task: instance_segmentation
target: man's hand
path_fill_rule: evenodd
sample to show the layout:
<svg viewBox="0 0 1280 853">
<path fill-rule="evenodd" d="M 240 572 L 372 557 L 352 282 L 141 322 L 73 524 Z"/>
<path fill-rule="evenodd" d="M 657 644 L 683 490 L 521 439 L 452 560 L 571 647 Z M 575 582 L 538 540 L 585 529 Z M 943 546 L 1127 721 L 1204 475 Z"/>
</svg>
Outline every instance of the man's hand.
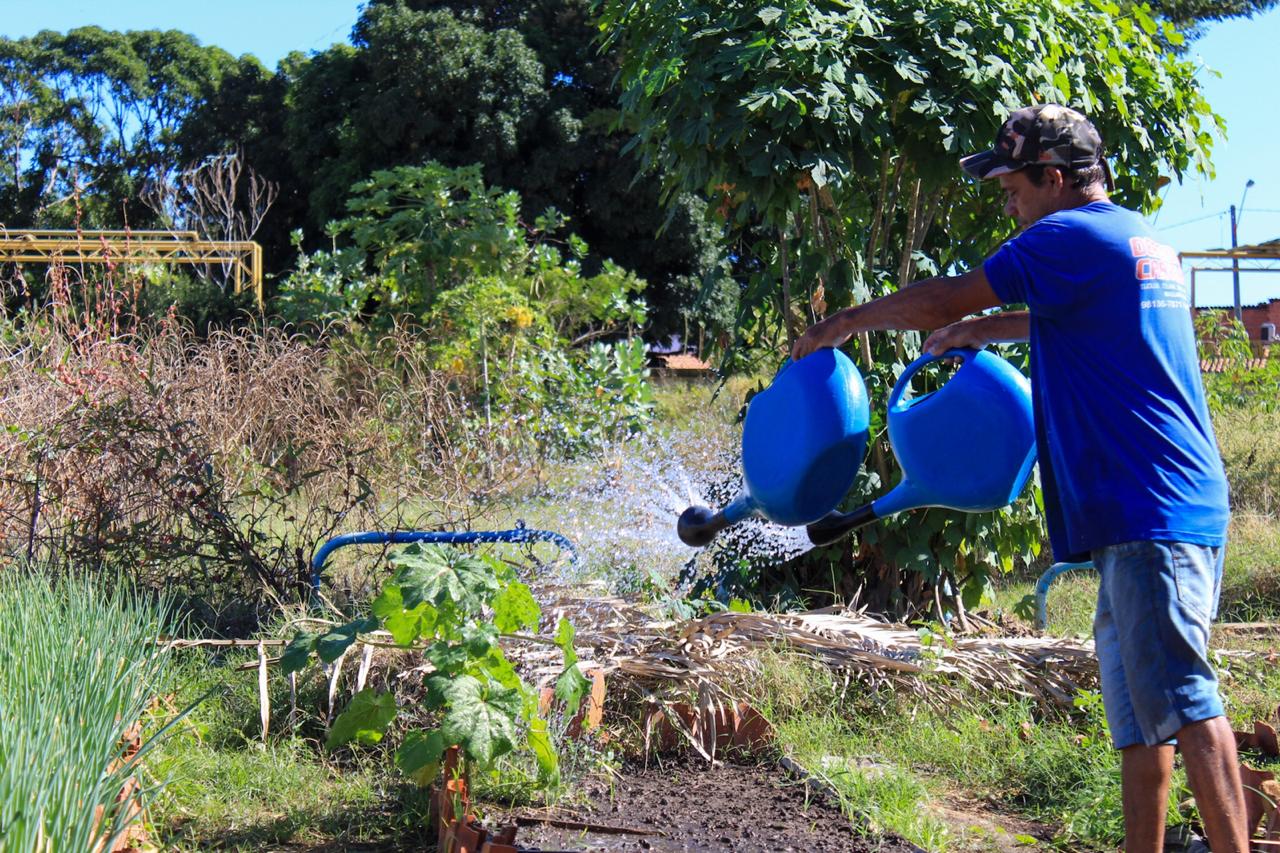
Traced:
<svg viewBox="0 0 1280 853">
<path fill-rule="evenodd" d="M 847 330 L 847 325 L 843 320 L 845 312 L 838 312 L 810 327 L 794 344 L 791 356 L 793 360 L 797 361 L 809 354 L 823 347 L 837 347 L 841 345 L 851 336 Z"/>
<path fill-rule="evenodd" d="M 976 323 L 972 320 L 965 320 L 944 327 L 932 333 L 925 341 L 922 347 L 923 351 L 931 355 L 939 356 L 949 350 L 963 348 L 982 349 L 990 342 L 982 332 L 980 323 Z"/>
<path fill-rule="evenodd" d="M 796 361 L 820 348 L 840 346 L 854 334 L 877 330 L 939 329 L 965 316 L 1000 304 L 1000 300 L 993 292 L 982 268 L 978 268 L 956 276 L 936 277 L 912 284 L 884 297 L 839 312 L 809 328 L 793 347 L 792 356 Z"/>
<path fill-rule="evenodd" d="M 1027 340 L 1029 333 L 1029 317 L 1025 310 L 992 314 L 966 319 L 943 327 L 932 333 L 922 346 L 925 352 L 937 356 L 951 349 L 964 348 L 981 349 L 991 343 L 1021 341 Z"/>
</svg>

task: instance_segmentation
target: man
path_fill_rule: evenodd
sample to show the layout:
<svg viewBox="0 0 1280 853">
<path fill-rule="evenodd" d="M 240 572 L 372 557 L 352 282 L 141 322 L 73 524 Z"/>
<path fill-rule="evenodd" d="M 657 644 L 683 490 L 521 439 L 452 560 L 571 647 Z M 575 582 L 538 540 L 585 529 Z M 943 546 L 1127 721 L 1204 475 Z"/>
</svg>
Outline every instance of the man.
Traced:
<svg viewBox="0 0 1280 853">
<path fill-rule="evenodd" d="M 868 330 L 937 329 L 923 345 L 929 353 L 1029 338 L 1038 453 L 1051 543 L 1059 561 L 1092 558 L 1102 580 L 1094 629 L 1106 712 L 1115 747 L 1122 751 L 1122 789 L 1127 851 L 1161 851 L 1175 737 L 1214 853 L 1249 849 L 1235 744 L 1207 655 L 1208 627 L 1217 607 L 1228 516 L 1226 484 L 1200 381 L 1193 328 L 1178 258 L 1136 214 L 1109 202 L 1101 138 L 1084 115 L 1061 106 L 1044 104 L 1015 111 L 998 133 L 994 148 L 962 159 L 962 168 L 979 179 L 997 178 L 1006 196 L 1005 211 L 1024 228 L 979 267 L 962 275 L 929 279 L 877 300 L 839 312 L 812 327 L 794 344 L 794 359 Z M 1000 305 L 1021 303 L 1029 309 L 961 318 Z"/>
</svg>

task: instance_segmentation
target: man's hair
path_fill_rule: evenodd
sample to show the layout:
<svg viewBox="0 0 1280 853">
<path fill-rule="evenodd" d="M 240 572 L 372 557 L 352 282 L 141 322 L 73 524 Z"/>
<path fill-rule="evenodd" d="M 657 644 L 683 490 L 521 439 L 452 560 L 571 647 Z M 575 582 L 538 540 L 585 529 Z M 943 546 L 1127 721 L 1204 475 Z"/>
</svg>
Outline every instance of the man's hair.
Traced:
<svg viewBox="0 0 1280 853">
<path fill-rule="evenodd" d="M 1043 185 L 1044 173 L 1047 168 L 1056 168 L 1062 172 L 1066 184 L 1074 188 L 1087 188 L 1097 184 L 1106 186 L 1106 174 L 1102 163 L 1098 162 L 1090 166 L 1073 169 L 1061 166 L 1053 166 L 1034 164 L 1027 166 L 1020 171 L 1026 173 L 1031 182 L 1037 186 Z"/>
</svg>

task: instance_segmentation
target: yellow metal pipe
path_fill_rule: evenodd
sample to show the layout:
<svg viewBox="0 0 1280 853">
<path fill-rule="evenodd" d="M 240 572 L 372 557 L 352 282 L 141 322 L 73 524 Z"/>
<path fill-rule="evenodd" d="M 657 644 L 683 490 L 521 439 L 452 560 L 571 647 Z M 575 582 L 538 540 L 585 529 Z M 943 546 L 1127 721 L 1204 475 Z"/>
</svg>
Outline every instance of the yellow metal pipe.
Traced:
<svg viewBox="0 0 1280 853">
<path fill-rule="evenodd" d="M 235 293 L 243 291 L 245 274 L 249 276 L 260 311 L 264 309 L 262 249 L 260 245 L 252 241 L 217 241 L 201 240 L 192 232 L 67 232 L 26 230 L 23 237 L 0 237 L 0 261 L 35 263 L 65 262 L 102 264 L 111 263 L 153 263 L 191 265 L 220 263 L 232 265 Z M 77 235 L 70 239 L 61 234 Z M 34 236 L 38 234 L 57 236 Z"/>
</svg>

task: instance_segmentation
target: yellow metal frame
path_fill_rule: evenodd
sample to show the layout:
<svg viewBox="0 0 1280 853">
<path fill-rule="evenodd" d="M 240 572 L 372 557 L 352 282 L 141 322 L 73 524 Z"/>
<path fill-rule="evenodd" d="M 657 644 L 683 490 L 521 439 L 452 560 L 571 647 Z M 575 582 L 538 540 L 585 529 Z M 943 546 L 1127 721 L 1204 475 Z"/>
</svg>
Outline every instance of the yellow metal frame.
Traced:
<svg viewBox="0 0 1280 853">
<path fill-rule="evenodd" d="M 260 310 L 264 308 L 263 287 L 263 263 L 261 246 L 254 241 L 219 241 L 202 239 L 193 231 L 178 232 L 143 230 L 103 230 L 81 231 L 43 229 L 0 230 L 0 262 L 117 264 L 122 263 L 157 263 L 173 265 L 201 265 L 218 264 L 230 267 L 235 294 L 239 294 L 248 286 L 252 287 Z"/>
</svg>

